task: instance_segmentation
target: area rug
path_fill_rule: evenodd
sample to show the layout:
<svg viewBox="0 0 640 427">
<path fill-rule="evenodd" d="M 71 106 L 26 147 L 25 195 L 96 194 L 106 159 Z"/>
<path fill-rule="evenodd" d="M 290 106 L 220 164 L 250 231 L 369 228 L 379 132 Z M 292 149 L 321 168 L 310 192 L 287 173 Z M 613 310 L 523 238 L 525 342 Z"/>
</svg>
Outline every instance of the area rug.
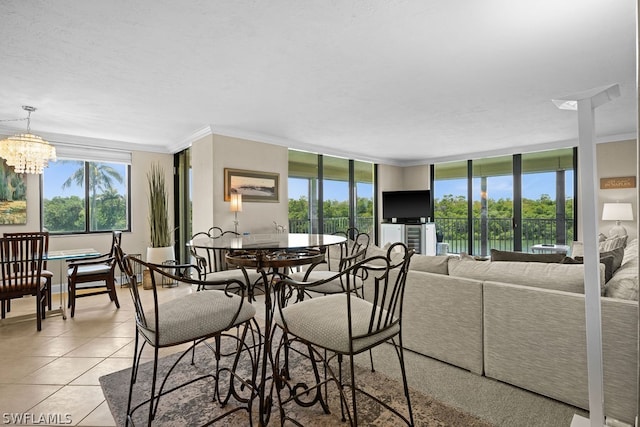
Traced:
<svg viewBox="0 0 640 427">
<path fill-rule="evenodd" d="M 161 398 L 156 417 L 153 422 L 153 426 L 207 426 L 214 417 L 240 404 L 232 399 L 224 408 L 212 401 L 214 386 L 213 379 L 207 378 L 174 391 Z M 490 427 L 490 424 L 411 389 L 410 393 L 416 426 L 441 427 L 451 426 L 480 427 Z M 287 416 L 306 426 L 326 426 L 349 425 L 342 422 L 337 388 L 329 385 L 327 402 L 331 413 L 327 415 L 318 405 L 303 407 L 291 402 L 284 406 Z M 407 411 L 401 383 L 378 372 L 371 372 L 370 368 L 356 367 L 357 383 L 405 415 Z M 126 369 L 100 377 L 100 383 L 112 414 L 118 426 L 125 426 L 129 383 L 132 370 Z M 201 346 L 196 350 L 195 364 L 191 366 L 191 357 L 187 357 L 179 363 L 169 378 L 169 386 L 180 384 L 192 378 L 211 372 L 215 363 L 210 349 Z M 363 395 L 357 394 L 359 425 L 368 426 L 388 426 L 405 425 L 402 421 L 385 408 Z M 134 405 L 146 399 L 151 382 L 152 363 L 148 362 L 140 366 L 133 394 Z M 293 378 L 310 381 L 312 374 L 308 360 L 292 353 L 290 364 Z M 214 424 L 224 426 L 238 426 L 251 425 L 247 411 L 239 411 L 234 414 Z M 133 416 L 134 425 L 139 426 L 147 425 L 148 405 L 142 405 Z M 175 354 L 162 358 L 159 362 L 159 373 L 166 372 L 179 355 Z M 274 405 L 268 425 L 280 425 L 279 409 Z M 253 425 L 258 425 L 256 418 L 257 403 L 254 407 Z M 238 368 L 241 372 L 248 363 Z"/>
</svg>

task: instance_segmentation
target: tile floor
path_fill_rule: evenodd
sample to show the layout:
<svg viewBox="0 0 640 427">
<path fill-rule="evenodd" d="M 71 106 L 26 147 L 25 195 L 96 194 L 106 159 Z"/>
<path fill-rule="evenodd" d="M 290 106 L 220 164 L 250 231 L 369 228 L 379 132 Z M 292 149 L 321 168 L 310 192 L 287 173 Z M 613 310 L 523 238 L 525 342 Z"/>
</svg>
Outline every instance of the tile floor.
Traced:
<svg viewBox="0 0 640 427">
<path fill-rule="evenodd" d="M 118 286 L 118 297 L 122 308 L 117 309 L 105 294 L 79 299 L 76 304 L 75 317 L 64 320 L 61 315 L 49 315 L 43 320 L 41 332 L 36 331 L 35 317 L 28 320 L 17 320 L 17 316 L 35 312 L 35 299 L 31 297 L 13 300 L 11 312 L 0 323 L 0 409 L 3 424 L 40 425 L 115 426 L 114 421 L 104 398 L 98 379 L 102 375 L 130 367 L 132 358 L 135 333 L 133 308 L 128 288 Z M 181 285 L 173 288 L 162 288 L 159 293 L 160 299 L 164 300 L 193 291 L 188 287 Z M 54 294 L 54 309 L 60 305 L 59 294 Z M 151 298 L 151 291 L 141 291 L 143 297 Z M 174 348 L 166 350 L 166 354 L 179 350 Z M 47 417 L 49 422 L 43 422 L 43 417 Z M 149 351 L 147 357 L 153 357 Z"/>
</svg>

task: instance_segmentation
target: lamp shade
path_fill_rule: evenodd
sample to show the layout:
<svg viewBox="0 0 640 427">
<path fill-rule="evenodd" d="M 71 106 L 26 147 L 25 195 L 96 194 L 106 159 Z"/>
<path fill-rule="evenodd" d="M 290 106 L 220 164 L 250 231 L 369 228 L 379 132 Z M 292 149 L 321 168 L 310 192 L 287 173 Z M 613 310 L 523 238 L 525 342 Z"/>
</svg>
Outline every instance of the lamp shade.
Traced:
<svg viewBox="0 0 640 427">
<path fill-rule="evenodd" d="M 230 211 L 233 212 L 242 212 L 242 194 L 241 194 L 235 193 L 237 194 L 231 194 L 230 197 Z"/>
<path fill-rule="evenodd" d="M 629 221 L 633 220 L 632 203 L 604 203 L 603 207 L 602 218 L 603 221 Z"/>
</svg>

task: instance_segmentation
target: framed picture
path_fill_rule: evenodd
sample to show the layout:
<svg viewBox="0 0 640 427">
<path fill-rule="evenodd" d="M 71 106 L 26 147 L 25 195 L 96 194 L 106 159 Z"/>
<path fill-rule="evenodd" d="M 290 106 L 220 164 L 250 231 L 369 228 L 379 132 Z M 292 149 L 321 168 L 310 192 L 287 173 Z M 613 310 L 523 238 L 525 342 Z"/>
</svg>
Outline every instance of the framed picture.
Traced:
<svg viewBox="0 0 640 427">
<path fill-rule="evenodd" d="M 8 166 L 4 159 L 0 159 L 0 225 L 14 225 L 27 223 L 27 210 L 26 187 L 25 174 L 16 174 L 12 167 Z"/>
<path fill-rule="evenodd" d="M 224 171 L 224 200 L 229 202 L 231 194 L 242 194 L 242 202 L 279 202 L 279 173 L 273 173 L 225 168 Z"/>
</svg>

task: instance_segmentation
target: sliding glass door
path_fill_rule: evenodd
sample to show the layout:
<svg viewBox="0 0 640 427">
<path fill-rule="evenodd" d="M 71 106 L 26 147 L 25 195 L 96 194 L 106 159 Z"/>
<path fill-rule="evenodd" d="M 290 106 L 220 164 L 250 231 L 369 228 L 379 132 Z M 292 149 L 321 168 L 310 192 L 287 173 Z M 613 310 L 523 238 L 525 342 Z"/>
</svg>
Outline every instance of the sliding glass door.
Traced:
<svg viewBox="0 0 640 427">
<path fill-rule="evenodd" d="M 575 149 L 565 149 L 473 160 L 444 163 L 434 165 L 432 189 L 434 193 L 434 212 L 436 227 L 452 253 L 469 253 L 484 257 L 489 256 L 491 249 L 528 252 L 534 244 L 565 244 L 572 241 L 574 236 L 575 176 Z"/>
<path fill-rule="evenodd" d="M 374 201 L 374 165 L 371 163 L 294 150 L 289 150 L 289 171 L 288 176 L 289 198 L 289 231 L 294 232 L 333 233 L 352 227 L 357 227 L 361 232 L 373 233 Z"/>
</svg>

